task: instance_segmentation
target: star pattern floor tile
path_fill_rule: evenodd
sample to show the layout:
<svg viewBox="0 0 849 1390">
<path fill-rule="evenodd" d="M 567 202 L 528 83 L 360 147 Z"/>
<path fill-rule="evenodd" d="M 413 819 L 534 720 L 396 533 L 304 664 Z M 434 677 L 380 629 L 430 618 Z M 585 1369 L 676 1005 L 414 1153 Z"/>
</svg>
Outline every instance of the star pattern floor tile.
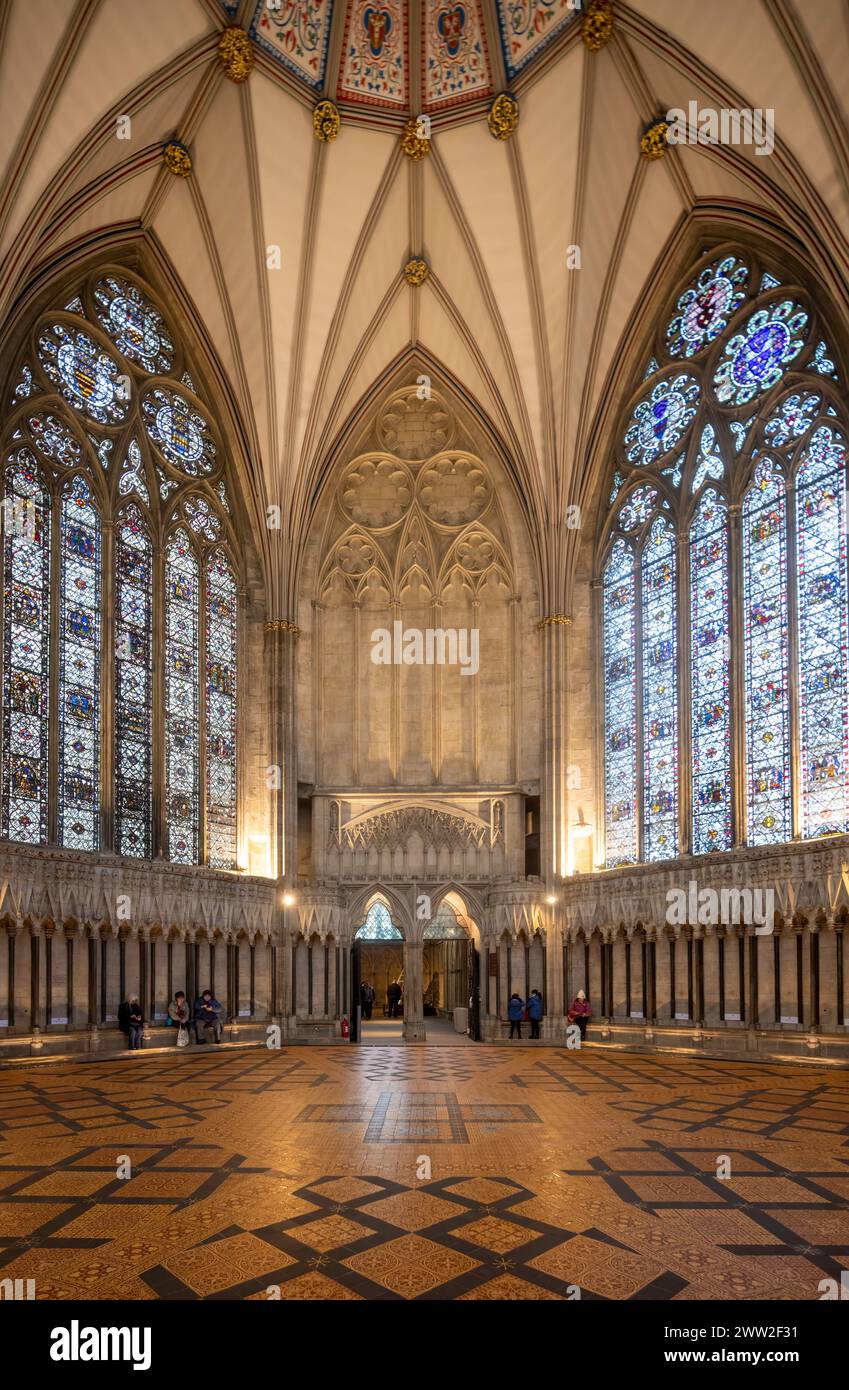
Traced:
<svg viewBox="0 0 849 1390">
<path fill-rule="evenodd" d="M 220 1300 L 675 1300 L 818 1299 L 820 1281 L 849 1269 L 849 1073 L 804 1066 L 540 1048 L 426 1045 L 153 1055 L 8 1066 L 0 1070 L 0 1277 L 35 1279 L 37 1298 Z"/>
</svg>

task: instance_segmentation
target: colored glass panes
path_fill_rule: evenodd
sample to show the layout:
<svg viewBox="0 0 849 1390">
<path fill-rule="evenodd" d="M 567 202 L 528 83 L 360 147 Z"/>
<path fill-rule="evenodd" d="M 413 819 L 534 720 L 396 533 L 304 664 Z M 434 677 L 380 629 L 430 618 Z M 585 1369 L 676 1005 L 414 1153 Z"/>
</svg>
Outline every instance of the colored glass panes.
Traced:
<svg viewBox="0 0 849 1390">
<path fill-rule="evenodd" d="M 42 454 L 64 466 L 70 467 L 79 463 L 82 455 L 82 446 L 64 423 L 51 414 L 31 416 L 27 422 L 27 428 L 34 443 Z"/>
<path fill-rule="evenodd" d="M 691 376 L 683 373 L 657 383 L 649 395 L 639 402 L 633 413 L 632 422 L 625 435 L 625 446 L 629 463 L 647 466 L 664 456 L 677 445 L 695 416 L 699 398 L 699 386 Z"/>
<path fill-rule="evenodd" d="M 162 317 L 138 287 L 121 278 L 110 275 L 98 280 L 93 293 L 100 324 L 122 354 L 151 374 L 165 375 L 170 372 L 173 362 L 173 344 Z"/>
<path fill-rule="evenodd" d="M 115 847 L 118 854 L 139 858 L 151 857 L 152 780 L 151 765 L 152 743 L 152 547 L 140 510 L 131 504 L 123 514 L 117 527 L 115 562 Z"/>
<path fill-rule="evenodd" d="M 206 572 L 206 755 L 207 855 L 209 864 L 214 868 L 235 869 L 237 865 L 236 820 L 236 701 L 237 675 L 237 591 L 234 578 L 224 553 L 218 550 L 210 558 Z"/>
<path fill-rule="evenodd" d="M 802 828 L 806 837 L 846 831 L 849 826 L 849 781 L 847 777 L 849 746 L 847 644 L 846 506 L 845 487 L 846 446 L 843 436 L 828 426 L 818 427 L 803 455 L 796 482 L 797 579 Z"/>
<path fill-rule="evenodd" d="M 796 392 L 785 397 L 778 408 L 773 413 L 764 427 L 764 436 L 769 446 L 781 447 L 802 437 L 809 429 L 813 420 L 821 408 L 822 398 L 819 393 L 805 392 Z"/>
<path fill-rule="evenodd" d="M 705 268 L 677 301 L 676 313 L 666 329 L 667 348 L 671 358 L 692 358 L 724 332 L 730 318 L 745 299 L 749 272 L 745 263 L 733 256 L 727 256 L 719 262 Z"/>
<path fill-rule="evenodd" d="M 657 499 L 657 491 L 649 486 L 643 486 L 636 489 L 631 493 L 622 507 L 619 514 L 619 526 L 623 531 L 628 532 L 633 530 L 644 524 L 648 518 Z"/>
<path fill-rule="evenodd" d="M 199 822 L 199 661 L 198 628 L 199 621 L 198 564 L 186 533 L 179 529 L 166 546 L 165 585 L 165 698 L 166 808 L 168 824 L 168 856 L 173 862 L 196 863 L 198 858 Z"/>
<path fill-rule="evenodd" d="M 215 448 L 207 422 L 197 409 L 180 393 L 155 388 L 143 399 L 142 410 L 148 435 L 164 457 L 173 467 L 190 476 L 212 473 L 216 465 Z"/>
<path fill-rule="evenodd" d="M 730 848 L 732 842 L 731 721 L 729 690 L 728 543 L 725 505 L 711 488 L 704 492 L 690 530 L 691 606 L 691 696 L 692 720 L 693 814 L 692 851 L 697 854 Z"/>
<path fill-rule="evenodd" d="M 3 507 L 3 576 L 4 580 L 2 826 L 2 837 L 37 845 L 47 839 L 50 603 L 50 500 L 31 451 L 19 448 L 6 468 Z"/>
<path fill-rule="evenodd" d="M 676 540 L 673 527 L 658 517 L 651 526 L 641 557 L 642 607 L 643 822 L 644 832 L 643 857 L 649 861 L 672 858 L 677 854 L 678 786 Z"/>
<path fill-rule="evenodd" d="M 807 312 L 793 301 L 785 300 L 757 310 L 746 322 L 741 333 L 735 335 L 726 343 L 723 356 L 714 378 L 716 397 L 723 404 L 741 406 L 774 386 L 804 347 L 804 334 L 809 321 Z"/>
<path fill-rule="evenodd" d="M 747 776 L 747 841 L 753 845 L 780 843 L 792 838 L 790 767 L 790 712 L 788 682 L 788 619 L 785 485 L 780 470 L 771 459 L 761 459 L 743 501 L 742 522 L 746 758 Z"/>
<path fill-rule="evenodd" d="M 623 541 L 616 541 L 604 573 L 603 600 L 603 630 L 605 729 L 605 810 L 606 860 L 609 866 L 636 861 L 638 853 L 636 757 L 635 567 L 633 552 Z"/>
<path fill-rule="evenodd" d="M 359 940 L 384 941 L 403 939 L 401 931 L 393 924 L 388 908 L 381 902 L 376 901 L 369 909 L 365 922 L 356 932 L 355 938 Z"/>
<path fill-rule="evenodd" d="M 712 426 L 706 425 L 702 431 L 700 443 L 701 447 L 696 463 L 691 490 L 694 495 L 699 489 L 707 478 L 718 480 L 724 476 L 724 465 L 716 447 L 715 434 Z"/>
<path fill-rule="evenodd" d="M 39 359 L 46 374 L 57 387 L 65 400 L 77 410 L 101 424 L 107 425 L 121 423 L 127 416 L 129 391 L 115 360 L 94 342 L 87 333 L 80 329 L 71 330 L 60 324 L 53 324 L 39 335 Z"/>
<path fill-rule="evenodd" d="M 101 534 L 100 519 L 89 483 L 79 474 L 70 479 L 63 490 L 61 512 L 59 654 L 59 843 L 68 848 L 93 851 L 100 847 L 100 710 Z"/>
</svg>

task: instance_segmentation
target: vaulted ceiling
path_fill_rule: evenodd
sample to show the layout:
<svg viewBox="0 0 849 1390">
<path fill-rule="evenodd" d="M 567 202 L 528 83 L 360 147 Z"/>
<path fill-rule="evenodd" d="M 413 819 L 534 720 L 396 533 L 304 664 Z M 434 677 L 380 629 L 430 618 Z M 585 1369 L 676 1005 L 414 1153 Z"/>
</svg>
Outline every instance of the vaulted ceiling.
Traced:
<svg viewBox="0 0 849 1390">
<path fill-rule="evenodd" d="M 613 40 L 595 53 L 582 41 L 582 15 L 565 0 L 265 0 L 226 5 L 214 0 L 51 0 L 0 0 L 0 90 L 3 94 L 0 220 L 0 321 L 40 271 L 116 235 L 142 238 L 184 293 L 229 385 L 259 507 L 280 502 L 287 522 L 278 539 L 265 538 L 270 605 L 288 617 L 298 553 L 330 446 L 368 388 L 406 355 L 453 375 L 492 423 L 509 458 L 540 546 L 545 602 L 563 606 L 572 537 L 561 525 L 567 505 L 587 499 L 590 462 L 614 409 L 616 372 L 665 282 L 664 265 L 695 223 L 751 221 L 783 229 L 838 301 L 849 277 L 849 11 L 842 0 L 642 0 L 613 4 Z M 640 156 L 640 134 L 654 118 L 694 100 L 701 106 L 774 108 L 777 139 L 772 156 L 741 146 L 678 146 L 653 163 Z M 217 53 L 221 30 L 236 23 L 252 34 L 256 61 L 247 82 L 228 81 Z M 508 90 L 519 100 L 519 128 L 507 141 L 493 139 L 486 118 L 494 94 Z M 430 154 L 418 162 L 404 157 L 399 138 L 405 120 L 426 114 L 431 122 Z M 334 99 L 343 119 L 338 139 L 324 144 L 314 134 L 312 110 L 322 96 Z M 178 178 L 163 166 L 162 144 L 176 137 L 192 154 L 192 175 Z M 425 284 L 409 287 L 401 270 L 414 255 L 430 267 Z M 580 247 L 580 270 L 568 267 L 574 246 Z"/>
</svg>

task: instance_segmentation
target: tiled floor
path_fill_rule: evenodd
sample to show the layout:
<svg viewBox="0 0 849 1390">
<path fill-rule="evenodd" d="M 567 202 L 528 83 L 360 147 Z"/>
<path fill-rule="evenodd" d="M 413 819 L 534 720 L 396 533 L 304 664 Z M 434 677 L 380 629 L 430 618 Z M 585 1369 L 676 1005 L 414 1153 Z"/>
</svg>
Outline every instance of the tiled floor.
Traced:
<svg viewBox="0 0 849 1390">
<path fill-rule="evenodd" d="M 849 1073 L 810 1067 L 565 1050 L 460 1044 L 456 1047 L 306 1048 L 134 1056 L 0 1069 L 0 1278 L 35 1279 L 40 1298 L 533 1299 L 818 1299 L 820 1281 L 849 1268 Z"/>
</svg>

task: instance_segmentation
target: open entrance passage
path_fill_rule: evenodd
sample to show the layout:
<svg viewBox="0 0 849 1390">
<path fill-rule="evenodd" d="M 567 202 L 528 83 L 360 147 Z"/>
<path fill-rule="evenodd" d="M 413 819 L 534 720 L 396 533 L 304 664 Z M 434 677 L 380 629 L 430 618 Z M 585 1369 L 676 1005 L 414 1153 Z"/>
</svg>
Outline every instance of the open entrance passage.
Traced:
<svg viewBox="0 0 849 1390">
<path fill-rule="evenodd" d="M 398 1043 L 403 1041 L 404 981 L 404 940 L 402 934 L 392 921 L 388 908 L 382 901 L 376 900 L 370 907 L 364 923 L 355 934 L 352 956 L 352 1040 L 367 1044 Z"/>
<path fill-rule="evenodd" d="M 423 977 L 424 991 L 423 1008 L 426 1038 L 428 1042 L 464 1043 L 479 1038 L 478 955 L 468 931 L 449 902 L 443 900 L 433 921 L 426 926 L 423 935 Z"/>
</svg>

